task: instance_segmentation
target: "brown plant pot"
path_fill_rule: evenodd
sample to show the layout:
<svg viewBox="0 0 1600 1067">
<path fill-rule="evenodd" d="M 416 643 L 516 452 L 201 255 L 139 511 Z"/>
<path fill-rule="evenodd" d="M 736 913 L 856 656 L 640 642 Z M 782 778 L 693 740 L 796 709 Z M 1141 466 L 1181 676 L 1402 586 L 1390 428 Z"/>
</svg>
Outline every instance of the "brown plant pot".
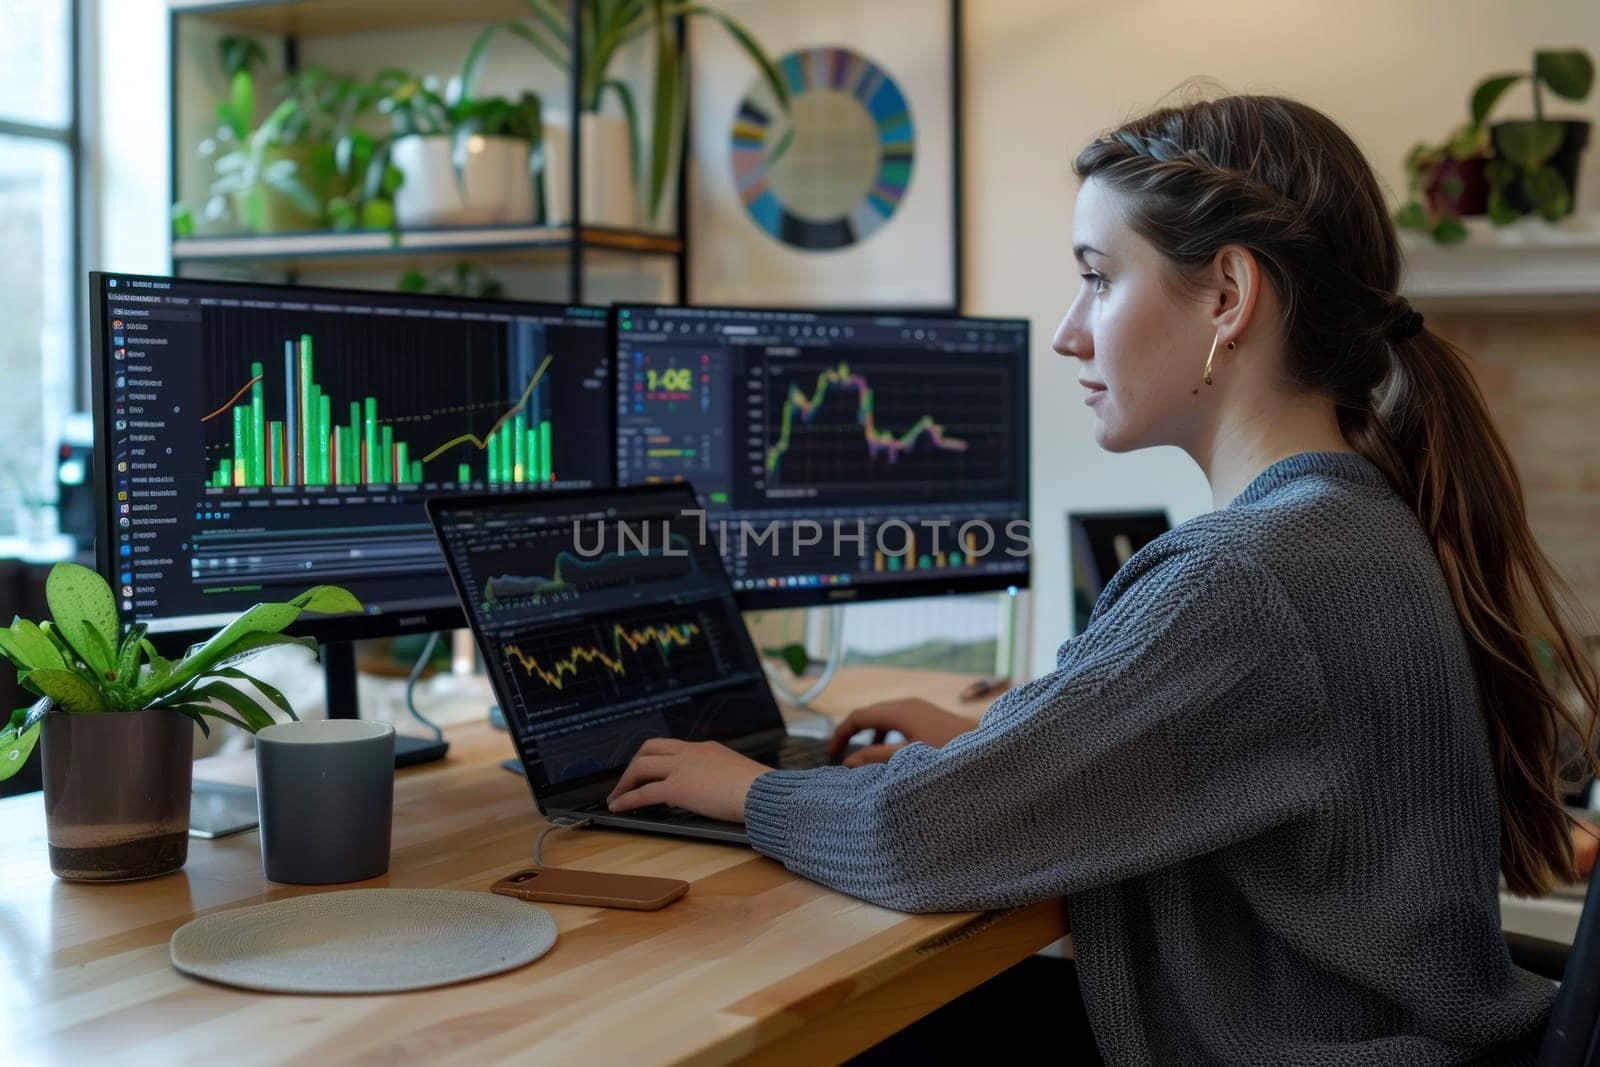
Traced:
<svg viewBox="0 0 1600 1067">
<path fill-rule="evenodd" d="M 1431 218 L 1480 216 L 1486 214 L 1490 187 L 1485 171 L 1487 156 L 1476 156 L 1461 160 L 1446 159 L 1433 164 L 1428 169 L 1424 188 L 1429 214 Z"/>
<path fill-rule="evenodd" d="M 181 869 L 187 858 L 193 752 L 193 721 L 176 711 L 157 709 L 138 712 L 83 714 L 55 711 L 43 718 L 41 748 L 50 865 L 57 877 L 75 881 L 126 881 L 153 877 Z"/>
</svg>

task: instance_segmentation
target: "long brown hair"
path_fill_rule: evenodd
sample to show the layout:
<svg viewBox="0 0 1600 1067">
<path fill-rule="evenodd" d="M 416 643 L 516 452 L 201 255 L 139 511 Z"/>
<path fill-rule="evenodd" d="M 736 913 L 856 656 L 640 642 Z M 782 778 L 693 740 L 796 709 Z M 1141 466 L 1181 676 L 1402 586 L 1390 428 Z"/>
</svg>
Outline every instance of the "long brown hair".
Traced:
<svg viewBox="0 0 1600 1067">
<path fill-rule="evenodd" d="M 1461 351 L 1428 330 L 1397 291 L 1401 269 L 1400 248 L 1376 177 L 1354 142 L 1329 117 L 1301 103 L 1270 96 L 1232 96 L 1162 109 L 1131 121 L 1085 146 L 1074 164 L 1080 178 L 1098 180 L 1128 197 L 1131 226 L 1185 272 L 1207 266 L 1225 244 L 1249 248 L 1283 304 L 1289 378 L 1332 399 L 1346 440 L 1379 468 L 1414 511 L 1431 539 L 1469 643 L 1499 789 L 1501 870 L 1514 893 L 1538 894 L 1576 876 L 1572 841 L 1560 794 L 1563 737 L 1580 738 L 1590 766 L 1598 766 L 1588 732 L 1600 704 L 1596 670 L 1576 640 L 1565 609 L 1572 595 L 1536 543 L 1526 520 L 1521 483 Z M 1542 642 L 1585 704 L 1585 723 L 1572 711 L 1538 661 Z"/>
</svg>

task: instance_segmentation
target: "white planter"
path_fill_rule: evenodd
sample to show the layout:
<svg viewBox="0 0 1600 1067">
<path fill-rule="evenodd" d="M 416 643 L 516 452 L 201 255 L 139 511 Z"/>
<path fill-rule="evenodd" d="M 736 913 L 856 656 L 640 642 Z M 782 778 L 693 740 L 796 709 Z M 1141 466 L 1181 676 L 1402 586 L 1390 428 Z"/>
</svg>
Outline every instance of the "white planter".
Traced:
<svg viewBox="0 0 1600 1067">
<path fill-rule="evenodd" d="M 639 209 L 636 177 L 632 165 L 630 134 L 626 118 L 581 111 L 583 203 L 584 222 L 591 225 L 634 229 L 638 225 Z M 568 122 L 560 118 L 553 121 L 547 117 L 544 126 L 545 150 L 545 187 L 547 216 L 552 225 L 571 222 L 570 169 L 570 131 Z"/>
<path fill-rule="evenodd" d="M 446 136 L 407 136 L 394 142 L 391 161 L 405 176 L 394 200 L 396 220 L 400 228 L 508 224 L 530 224 L 536 221 L 533 182 L 529 169 L 530 146 L 526 141 L 501 137 L 472 136 L 464 143 L 465 158 L 459 183 L 452 157 L 453 139 Z"/>
</svg>

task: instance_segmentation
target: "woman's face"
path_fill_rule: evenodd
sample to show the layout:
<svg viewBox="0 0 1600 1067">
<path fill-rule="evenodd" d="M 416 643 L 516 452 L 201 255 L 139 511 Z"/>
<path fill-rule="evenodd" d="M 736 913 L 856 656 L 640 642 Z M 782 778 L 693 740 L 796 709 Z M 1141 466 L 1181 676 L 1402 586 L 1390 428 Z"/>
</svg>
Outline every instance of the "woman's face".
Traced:
<svg viewBox="0 0 1600 1067">
<path fill-rule="evenodd" d="M 1123 452 L 1158 445 L 1183 445 L 1195 439 L 1205 407 L 1203 368 L 1215 332 L 1207 303 L 1180 293 L 1171 263 L 1124 222 L 1124 195 L 1091 178 L 1081 186 L 1076 203 L 1073 231 L 1074 251 L 1082 284 L 1055 333 L 1053 349 L 1060 354 L 1080 361 L 1078 380 L 1087 390 L 1083 400 L 1095 411 L 1097 443 L 1110 452 Z"/>
</svg>

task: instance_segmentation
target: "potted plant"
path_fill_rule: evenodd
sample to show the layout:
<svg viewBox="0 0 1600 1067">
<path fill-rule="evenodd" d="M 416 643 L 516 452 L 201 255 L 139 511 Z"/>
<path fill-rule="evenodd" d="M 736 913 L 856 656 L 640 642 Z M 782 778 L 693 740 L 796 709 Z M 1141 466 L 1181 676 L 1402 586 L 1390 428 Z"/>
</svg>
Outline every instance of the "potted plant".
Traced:
<svg viewBox="0 0 1600 1067">
<path fill-rule="evenodd" d="M 42 741 L 44 795 L 51 867 L 58 876 L 69 880 L 118 881 L 157 876 L 182 867 L 186 860 L 194 723 L 209 737 L 209 718 L 253 732 L 274 722 L 267 704 L 294 718 L 294 712 L 279 690 L 239 669 L 241 664 L 267 647 L 294 642 L 316 651 L 312 639 L 287 637 L 280 632 L 303 613 L 342 613 L 362 610 L 358 601 L 343 588 L 316 586 L 288 602 L 256 604 L 175 662 L 164 659 L 148 639 L 144 625 L 119 628 L 112 591 L 100 575 L 80 565 L 61 563 L 52 568 L 46 583 L 46 599 L 53 620 L 38 624 L 17 618 L 0 633 L 0 654 L 17 669 L 20 685 L 41 698 L 30 708 L 15 713 L 0 735 L 0 780 L 18 771 L 36 740 Z"/>
<path fill-rule="evenodd" d="M 442 90 L 436 78 L 420 78 L 398 71 L 386 71 L 378 76 L 378 110 L 389 118 L 393 129 L 389 140 L 372 148 L 369 168 L 393 168 L 402 178 L 394 195 L 395 218 L 400 227 L 455 225 L 528 224 L 538 219 L 535 180 L 543 137 L 542 106 L 536 94 L 525 93 L 515 101 L 502 97 L 473 98 L 456 78 Z"/>
<path fill-rule="evenodd" d="M 1460 218 L 1486 213 L 1489 188 L 1485 169 L 1490 159 L 1487 145 L 1487 134 L 1477 117 L 1452 132 L 1444 142 L 1436 144 L 1417 143 L 1408 154 L 1405 163 L 1408 181 L 1408 199 L 1394 215 L 1397 226 L 1427 233 L 1442 245 L 1462 241 L 1468 234 Z"/>
<path fill-rule="evenodd" d="M 214 175 L 203 214 L 208 222 L 234 221 L 253 233 L 313 228 L 320 213 L 319 203 L 299 173 L 299 161 L 285 151 L 279 140 L 290 105 L 286 100 L 258 127 L 255 122 L 257 99 L 255 66 L 267 57 L 260 44 L 248 37 L 223 37 L 218 43 L 219 59 L 228 87 L 228 95 L 216 105 L 217 129 L 199 145 L 199 155 L 212 161 Z M 184 202 L 173 205 L 174 236 L 192 236 L 196 227 L 192 211 Z"/>
<path fill-rule="evenodd" d="M 203 217 L 210 222 L 231 221 L 256 234 L 314 229 L 387 228 L 392 225 L 392 183 L 362 187 L 354 177 L 364 170 L 365 160 L 339 152 L 359 142 L 360 122 L 374 101 L 366 85 L 314 67 L 288 76 L 277 89 L 278 102 L 258 125 L 255 121 L 257 95 L 254 66 L 266 58 L 261 46 L 251 38 L 227 37 L 219 43 L 221 63 L 229 85 L 229 96 L 217 105 L 218 127 L 199 147 L 200 155 L 212 160 L 214 175 Z M 174 235 L 191 236 L 196 228 L 192 211 L 182 203 L 173 206 Z"/>
<path fill-rule="evenodd" d="M 1489 183 L 1488 212 L 1498 225 L 1535 213 L 1552 222 L 1573 211 L 1580 156 L 1588 141 L 1591 123 L 1584 120 L 1546 120 L 1544 110 L 1543 89 L 1570 101 L 1583 101 L 1594 83 L 1594 62 L 1587 52 L 1580 49 L 1534 52 L 1532 71 L 1497 75 L 1483 81 L 1473 93 L 1473 115 L 1486 117 L 1507 90 L 1525 79 L 1531 83 L 1534 119 L 1495 123 L 1489 130 L 1496 158 L 1485 168 Z"/>
<path fill-rule="evenodd" d="M 401 176 L 391 168 L 370 174 L 365 149 L 373 140 L 361 125 L 373 111 L 379 96 L 371 85 L 315 67 L 290 75 L 280 90 L 287 113 L 279 137 L 303 160 L 299 168 L 314 197 L 320 202 L 319 223 L 336 229 L 392 229 L 395 221 L 392 200 Z"/>
<path fill-rule="evenodd" d="M 654 44 L 654 96 L 646 180 L 642 195 L 643 216 L 649 224 L 658 217 L 685 120 L 687 77 L 683 59 L 673 39 L 672 21 L 680 17 L 707 17 L 722 25 L 758 68 L 782 106 L 789 106 L 787 85 L 759 43 L 738 22 L 706 5 L 675 0 L 635 0 L 619 4 L 613 0 L 579 0 L 577 7 L 583 28 L 578 66 L 580 86 L 578 100 L 583 145 L 585 222 L 624 227 L 635 225 L 641 201 L 637 177 L 642 154 L 638 112 L 630 87 L 609 72 L 624 46 L 649 34 Z M 521 0 L 530 17 L 522 20 L 507 20 L 485 27 L 469 51 L 462 73 L 463 91 L 470 95 L 489 40 L 498 33 L 507 31 L 525 42 L 564 71 L 572 70 L 572 29 L 563 3 L 553 0 Z M 570 168 L 562 122 L 552 121 L 546 158 L 548 221 L 570 222 L 571 200 L 566 188 Z M 621 117 L 601 114 L 601 108 L 608 94 L 615 97 L 622 111 Z"/>
</svg>

